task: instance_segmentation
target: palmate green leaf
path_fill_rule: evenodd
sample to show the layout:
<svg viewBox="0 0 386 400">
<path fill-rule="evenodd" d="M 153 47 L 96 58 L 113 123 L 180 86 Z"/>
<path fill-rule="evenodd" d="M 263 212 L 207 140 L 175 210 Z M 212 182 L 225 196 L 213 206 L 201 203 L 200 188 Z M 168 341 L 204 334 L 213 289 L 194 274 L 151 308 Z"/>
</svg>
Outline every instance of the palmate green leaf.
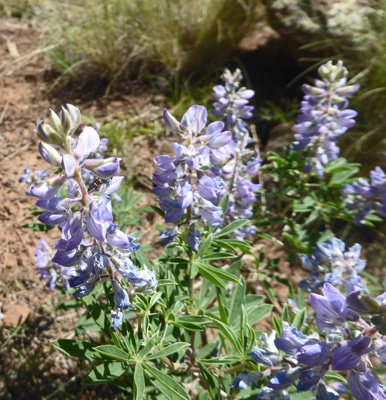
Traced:
<svg viewBox="0 0 386 400">
<path fill-rule="evenodd" d="M 160 208 L 156 206 L 150 206 L 154 212 L 155 212 L 159 215 L 164 219 L 166 214 L 165 211 L 164 211 Z"/>
<path fill-rule="evenodd" d="M 212 234 L 209 234 L 206 240 L 200 242 L 199 249 L 197 254 L 197 258 L 199 258 L 210 248 L 212 241 Z"/>
<path fill-rule="evenodd" d="M 246 253 L 250 251 L 251 247 L 251 245 L 247 242 L 234 239 L 218 239 L 213 242 L 213 245 L 217 246 L 217 247 L 226 249 L 232 251 L 242 251 Z"/>
<path fill-rule="evenodd" d="M 297 328 L 295 329 L 301 330 L 304 324 L 306 317 L 306 308 L 303 308 L 297 313 L 292 323 L 292 327 Z"/>
<path fill-rule="evenodd" d="M 134 379 L 133 383 L 134 387 L 135 400 L 141 400 L 144 398 L 145 386 L 145 382 L 143 369 L 141 365 L 141 363 L 137 362 L 135 366 L 134 375 Z"/>
<path fill-rule="evenodd" d="M 225 259 L 231 259 L 237 257 L 237 256 L 231 253 L 223 252 L 215 252 L 208 254 L 201 257 L 201 260 L 210 261 L 215 261 Z"/>
<path fill-rule="evenodd" d="M 135 361 L 133 357 L 132 357 L 127 353 L 121 349 L 112 345 L 103 345 L 101 346 L 95 347 L 95 350 L 106 357 L 119 361 L 127 363 L 131 363 Z"/>
<path fill-rule="evenodd" d="M 213 283 L 217 286 L 221 288 L 226 289 L 226 286 L 223 280 L 219 279 L 217 276 L 217 274 L 215 274 L 206 268 L 204 267 L 200 267 L 196 262 L 195 265 L 197 265 L 199 271 L 204 278 Z"/>
<path fill-rule="evenodd" d="M 237 285 L 234 289 L 232 294 L 232 298 L 230 304 L 230 309 L 228 318 L 229 324 L 232 324 L 239 316 L 240 318 L 240 312 L 241 306 L 244 302 L 245 292 L 245 282 L 242 277 L 241 279 L 240 277 L 240 285 Z"/>
<path fill-rule="evenodd" d="M 190 400 L 189 396 L 185 389 L 175 379 L 156 368 L 148 364 L 143 363 L 143 368 L 151 375 L 160 383 L 175 394 L 181 399 Z"/>
<path fill-rule="evenodd" d="M 146 356 L 145 360 L 153 360 L 158 359 L 162 357 L 168 356 L 190 346 L 190 343 L 183 342 L 179 342 L 170 345 L 161 350 L 156 353 Z"/>
<path fill-rule="evenodd" d="M 229 235 L 235 231 L 249 222 L 249 220 L 245 219 L 241 219 L 231 223 L 224 228 L 217 232 L 216 233 L 214 236 L 214 238 L 218 238 Z"/>
<path fill-rule="evenodd" d="M 226 193 L 221 200 L 219 204 L 219 205 L 221 208 L 224 215 L 225 215 L 229 207 L 230 199 L 229 193 Z"/>
<path fill-rule="evenodd" d="M 58 350 L 67 355 L 75 357 L 80 359 L 92 361 L 102 361 L 103 357 L 95 349 L 95 345 L 87 342 L 83 342 L 75 340 L 64 339 L 60 339 L 50 343 L 54 348 Z"/>
<path fill-rule="evenodd" d="M 231 281 L 240 284 L 239 280 L 236 276 L 231 273 L 220 268 L 218 268 L 211 266 L 207 264 L 200 263 L 196 263 L 201 274 L 203 275 L 202 270 L 204 270 L 209 273 L 214 275 L 219 278 L 227 281 Z"/>
<path fill-rule="evenodd" d="M 177 327 L 190 331 L 202 331 L 203 329 L 203 327 L 199 325 L 194 323 L 181 321 L 177 320 L 178 321 L 171 321 L 171 324 Z"/>
<path fill-rule="evenodd" d="M 125 364 L 118 362 L 112 362 L 110 363 L 105 363 L 98 366 L 93 370 L 83 382 L 84 384 L 89 385 L 93 385 L 100 384 L 106 382 L 112 381 L 120 377 L 125 371 Z"/>
<path fill-rule="evenodd" d="M 198 361 L 198 365 L 201 371 L 202 376 L 204 380 L 211 399 L 214 400 L 220 400 L 218 393 L 218 383 L 216 379 L 214 377 L 209 371 L 206 367 L 206 366 L 199 362 Z"/>
<path fill-rule="evenodd" d="M 241 345 L 238 339 L 232 329 L 222 322 L 214 318 L 211 318 L 212 322 L 215 324 L 228 340 L 229 340 L 240 355 L 243 355 Z"/>
<path fill-rule="evenodd" d="M 95 301 L 94 297 L 90 294 L 82 298 L 82 300 L 85 305 L 96 323 L 109 338 L 111 338 L 111 333 L 112 327 L 109 319 L 99 304 Z"/>
<path fill-rule="evenodd" d="M 248 320 L 250 325 L 253 325 L 271 313 L 273 308 L 273 305 L 268 304 L 264 304 L 259 306 L 253 307 L 249 307 L 247 310 L 247 314 Z"/>
<path fill-rule="evenodd" d="M 202 359 L 198 361 L 199 363 L 206 364 L 227 364 L 242 363 L 243 361 L 239 356 L 229 355 L 231 356 L 219 357 L 212 357 L 208 359 Z"/>
</svg>

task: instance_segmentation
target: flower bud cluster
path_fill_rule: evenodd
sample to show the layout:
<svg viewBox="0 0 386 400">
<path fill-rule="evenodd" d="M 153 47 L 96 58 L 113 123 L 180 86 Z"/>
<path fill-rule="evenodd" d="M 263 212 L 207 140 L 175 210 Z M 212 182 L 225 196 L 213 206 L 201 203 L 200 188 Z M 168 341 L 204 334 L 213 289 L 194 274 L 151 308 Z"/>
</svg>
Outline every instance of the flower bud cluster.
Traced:
<svg viewBox="0 0 386 400">
<path fill-rule="evenodd" d="M 69 286 L 76 289 L 73 297 L 82 297 L 91 293 L 99 282 L 110 281 L 114 295 L 115 307 L 112 311 L 112 323 L 115 329 L 119 327 L 123 318 L 123 310 L 131 307 L 130 297 L 125 288 L 125 280 L 131 284 L 130 293 L 135 291 L 148 293 L 155 289 L 157 282 L 154 271 L 137 269 L 130 259 L 130 254 L 140 248 L 136 238 L 125 234 L 113 223 L 112 206 L 108 196 L 114 193 L 120 186 L 124 176 L 118 176 L 120 168 L 120 159 L 115 157 L 107 158 L 88 158 L 102 151 L 107 141 L 101 143 L 97 130 L 88 126 L 84 127 L 78 138 L 72 137 L 81 123 L 80 109 L 68 104 L 59 115 L 51 111 L 51 125 L 41 121 L 38 125 L 36 131 L 40 139 L 39 150 L 42 157 L 47 163 L 56 168 L 57 176 L 30 187 L 30 195 L 38 198 L 36 205 L 45 211 L 37 218 L 45 225 L 59 225 L 62 232 L 61 239 L 52 246 L 57 251 L 52 258 L 53 266 L 70 267 L 79 266 L 72 270 L 72 274 L 68 281 Z M 87 190 L 82 176 L 85 169 L 96 178 Z M 42 264 L 43 253 L 41 251 L 38 262 Z M 62 199 L 62 194 L 68 195 Z M 49 256 L 44 252 L 44 257 Z"/>
<path fill-rule="evenodd" d="M 364 178 L 359 178 L 358 181 L 350 185 L 346 185 L 343 189 L 343 193 L 345 197 L 345 204 L 349 210 L 357 210 L 357 213 L 355 217 L 355 224 L 359 226 L 374 209 L 384 218 L 386 215 L 386 174 L 380 167 L 376 167 L 375 170 L 370 172 L 370 181 Z"/>
<path fill-rule="evenodd" d="M 343 134 L 356 123 L 354 119 L 357 114 L 354 110 L 348 109 L 348 98 L 354 94 L 359 88 L 359 84 L 351 85 L 347 85 L 348 70 L 343 66 L 343 61 L 338 61 L 335 65 L 330 61 L 318 68 L 319 79 L 315 79 L 314 86 L 304 84 L 302 89 L 305 94 L 303 101 L 301 103 L 301 113 L 297 119 L 298 124 L 294 127 L 297 132 L 293 146 L 294 151 L 306 151 L 310 154 L 305 168 L 305 172 L 310 172 L 314 169 L 318 177 L 323 177 L 324 173 L 324 166 L 329 162 L 335 160 L 339 157 L 340 151 L 338 145 L 338 137 Z"/>
<path fill-rule="evenodd" d="M 237 141 L 244 136 L 248 132 L 245 120 L 252 119 L 254 107 L 248 104 L 250 99 L 255 95 L 254 91 L 241 86 L 241 82 L 243 78 L 241 71 L 237 69 L 232 73 L 229 69 L 225 69 L 220 78 L 224 81 L 224 85 L 218 85 L 214 86 L 212 96 L 215 100 L 214 107 L 212 114 L 225 122 L 228 129 L 232 130 L 234 133 L 234 139 Z"/>
<path fill-rule="evenodd" d="M 371 370 L 372 366 L 369 356 L 377 357 L 381 363 L 386 363 L 386 343 L 383 337 L 361 317 L 376 312 L 368 307 L 363 306 L 357 292 L 352 292 L 346 297 L 337 289 L 329 283 L 325 283 L 322 290 L 322 295 L 311 293 L 310 298 L 310 303 L 316 314 L 316 323 L 319 333 L 326 335 L 324 340 L 315 332 L 311 335 L 305 335 L 284 321 L 281 337 L 277 339 L 275 330 L 269 335 L 263 333 L 261 337 L 261 346 L 254 348 L 251 354 L 252 358 L 265 369 L 261 374 L 260 380 L 265 380 L 265 386 L 256 399 L 290 399 L 286 390 L 295 385 L 298 392 L 311 390 L 317 399 L 338 400 L 340 395 L 332 387 L 342 390 L 336 385 L 326 386 L 325 381 L 326 374 L 330 369 L 337 373 L 347 374 L 347 380 L 350 392 L 356 400 L 369 399 L 386 399 L 384 388 L 377 380 Z M 256 383 L 243 375 L 242 381 Z M 381 304 L 383 295 L 378 298 L 378 304 Z M 238 384 L 239 389 L 245 388 Z M 239 382 L 237 377 L 235 383 Z"/>
<path fill-rule="evenodd" d="M 301 264 L 306 270 L 310 272 L 310 276 L 309 280 L 304 280 L 299 283 L 299 287 L 305 291 L 310 292 L 319 292 L 323 284 L 327 282 L 335 286 L 340 285 L 344 285 L 347 292 L 358 290 L 367 291 L 367 287 L 358 274 L 363 271 L 366 265 L 366 260 L 359 259 L 361 252 L 361 246 L 357 243 L 345 251 L 345 243 L 338 238 L 331 238 L 328 242 L 320 244 L 314 250 L 313 254 L 310 256 L 303 254 L 300 257 Z"/>
</svg>

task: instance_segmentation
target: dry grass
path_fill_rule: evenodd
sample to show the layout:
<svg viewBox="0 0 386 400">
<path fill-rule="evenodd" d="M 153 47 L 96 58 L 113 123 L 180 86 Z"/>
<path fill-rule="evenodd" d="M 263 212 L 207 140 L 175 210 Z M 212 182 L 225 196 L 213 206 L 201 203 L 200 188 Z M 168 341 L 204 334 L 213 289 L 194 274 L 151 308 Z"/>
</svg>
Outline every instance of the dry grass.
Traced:
<svg viewBox="0 0 386 400">
<path fill-rule="evenodd" d="M 249 29 L 249 22 L 259 5 L 259 0 L 74 0 L 59 1 L 54 0 L 41 0 L 39 15 L 50 44 L 56 44 L 55 50 L 49 52 L 57 69 L 68 74 L 76 75 L 79 69 L 111 79 L 115 79 L 123 74 L 137 76 L 149 69 L 154 72 L 162 68 L 162 72 L 172 75 L 177 72 L 206 71 L 226 58 Z"/>
</svg>

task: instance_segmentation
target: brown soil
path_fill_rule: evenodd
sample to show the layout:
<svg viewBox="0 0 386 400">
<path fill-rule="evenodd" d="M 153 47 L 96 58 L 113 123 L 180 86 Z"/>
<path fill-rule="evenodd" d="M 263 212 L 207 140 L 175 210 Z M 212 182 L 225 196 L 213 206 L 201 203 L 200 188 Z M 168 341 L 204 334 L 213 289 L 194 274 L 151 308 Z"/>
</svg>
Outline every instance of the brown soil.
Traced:
<svg viewBox="0 0 386 400">
<path fill-rule="evenodd" d="M 49 70 L 43 54 L 35 51 L 38 34 L 26 24 L 0 20 L 0 87 L 0 165 L 1 169 L 0 182 L 0 361 L 0 397 L 6 399 L 38 399 L 95 398 L 104 399 L 121 398 L 112 389 L 103 386 L 96 389 L 80 386 L 90 368 L 82 368 L 81 364 L 53 350 L 48 342 L 60 338 L 73 338 L 75 325 L 79 317 L 78 312 L 71 310 L 64 312 L 55 311 L 55 306 L 69 298 L 58 300 L 58 291 L 52 292 L 39 279 L 35 270 L 34 248 L 39 246 L 39 238 L 43 237 L 51 245 L 58 240 L 60 233 L 57 227 L 46 234 L 23 227 L 34 220 L 30 208 L 37 200 L 26 195 L 27 185 L 18 181 L 26 165 L 32 170 L 47 169 L 47 165 L 38 154 L 37 147 L 38 141 L 34 130 L 38 121 L 47 117 L 49 106 L 57 111 L 62 104 L 70 103 L 79 107 L 83 115 L 96 118 L 102 123 L 113 114 L 126 114 L 131 110 L 140 116 L 150 112 L 162 116 L 162 105 L 155 105 L 157 97 L 137 87 L 127 87 L 107 97 L 102 97 L 98 85 L 91 87 L 79 87 L 70 92 L 66 89 L 49 91 L 55 77 Z M 136 165 L 127 165 L 126 169 L 130 179 L 134 178 L 139 182 L 141 190 L 145 196 L 140 205 L 154 204 L 154 198 L 149 189 L 152 170 L 152 158 L 161 150 L 166 150 L 167 146 L 160 141 L 142 138 L 143 140 L 133 140 L 131 149 L 136 155 Z M 141 228 L 143 235 L 142 244 L 156 243 L 155 234 L 149 228 L 155 223 L 153 215 L 143 220 Z M 61 393 L 60 386 L 65 386 L 66 394 Z M 146 166 L 139 171 L 139 163 Z"/>
</svg>

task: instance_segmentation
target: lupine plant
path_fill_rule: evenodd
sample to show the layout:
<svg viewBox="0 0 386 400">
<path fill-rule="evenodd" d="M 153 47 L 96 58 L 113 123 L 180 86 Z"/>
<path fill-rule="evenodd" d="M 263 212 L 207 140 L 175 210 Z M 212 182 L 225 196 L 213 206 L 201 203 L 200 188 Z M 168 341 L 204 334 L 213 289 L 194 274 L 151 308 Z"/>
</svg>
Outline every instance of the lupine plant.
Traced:
<svg viewBox="0 0 386 400">
<path fill-rule="evenodd" d="M 54 177 L 42 182 L 33 182 L 28 194 L 38 198 L 36 205 L 44 211 L 39 217 L 40 223 L 61 228 L 61 239 L 50 248 L 43 240 L 36 254 L 38 272 L 52 290 L 58 281 L 86 306 L 86 312 L 78 322 L 76 333 L 81 334 L 90 329 L 101 332 L 99 344 L 62 338 L 51 343 L 56 349 L 89 362 L 91 371 L 83 383 L 92 385 L 109 382 L 132 399 L 215 399 L 298 400 L 302 399 L 333 400 L 339 399 L 376 400 L 386 399 L 381 376 L 386 368 L 375 366 L 386 364 L 386 296 L 364 272 L 366 262 L 361 256 L 362 246 L 339 240 L 340 225 L 351 228 L 357 211 L 345 209 L 347 202 L 361 210 L 363 201 L 383 204 L 384 175 L 378 168 L 371 176 L 371 183 L 354 177 L 359 168 L 338 157 L 337 137 L 354 124 L 355 112 L 347 109 L 347 98 L 358 90 L 358 85 L 347 85 L 347 72 L 342 63 L 328 63 L 319 69 L 320 78 L 313 86 L 304 86 L 306 94 L 296 129 L 295 149 L 285 149 L 285 157 L 270 153 L 263 172 L 277 180 L 265 194 L 268 204 L 264 207 L 259 200 L 262 186 L 253 182 L 260 178 L 262 161 L 249 136 L 247 123 L 253 108 L 247 104 L 255 92 L 241 87 L 242 73 L 226 70 L 222 76 L 224 84 L 214 87 L 216 121 L 209 123 L 207 109 L 199 104 L 190 107 L 180 121 L 165 108 L 164 117 L 166 125 L 178 139 L 173 145 L 174 155 L 155 156 L 154 189 L 160 207 L 152 206 L 168 226 L 159 229 L 163 252 L 158 260 L 148 260 L 136 237 L 128 234 L 114 222 L 114 208 L 109 196 L 115 193 L 122 181 L 119 157 L 101 158 L 97 154 L 103 152 L 98 132 L 87 125 L 80 130 L 81 117 L 78 109 L 70 104 L 58 115 L 51 111 L 51 125 L 41 121 L 37 127 L 40 154 L 53 170 Z M 251 245 L 262 236 L 287 250 L 294 265 L 302 265 L 308 276 L 284 278 L 277 269 L 277 260 L 268 260 L 262 249 L 258 255 Z M 274 291 L 279 285 L 287 287 L 287 300 L 280 299 Z M 255 267 L 252 280 L 245 273 Z"/>
</svg>

